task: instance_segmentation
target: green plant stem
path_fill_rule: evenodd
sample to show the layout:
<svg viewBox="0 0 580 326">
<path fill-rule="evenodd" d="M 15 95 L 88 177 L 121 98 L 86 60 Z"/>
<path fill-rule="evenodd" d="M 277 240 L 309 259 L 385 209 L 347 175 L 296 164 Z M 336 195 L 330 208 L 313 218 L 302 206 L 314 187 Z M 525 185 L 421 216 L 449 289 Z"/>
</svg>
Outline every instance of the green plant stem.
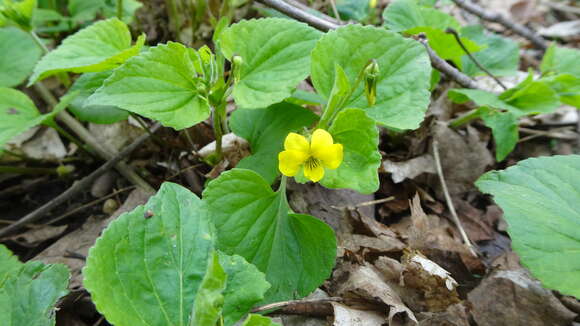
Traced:
<svg viewBox="0 0 580 326">
<path fill-rule="evenodd" d="M 219 163 L 223 157 L 222 142 L 222 138 L 225 133 L 223 121 L 223 116 L 224 114 L 220 111 L 225 111 L 225 105 L 221 104 L 213 108 L 213 127 L 216 140 L 216 152 Z"/>
<path fill-rule="evenodd" d="M 181 25 L 179 17 L 179 14 L 176 2 L 176 0 L 166 0 L 167 11 L 169 16 L 170 24 L 173 24 L 173 27 L 175 35 L 174 36 L 176 41 L 180 41 L 180 29 Z"/>
<path fill-rule="evenodd" d="M 52 128 L 56 130 L 59 134 L 66 138 L 70 141 L 75 144 L 80 148 L 86 151 L 90 154 L 94 154 L 94 151 L 85 144 L 84 144 L 79 140 L 68 132 L 62 128 L 55 122 L 53 121 L 52 123 L 48 123 L 47 125 Z"/>
<path fill-rule="evenodd" d="M 470 122 L 471 121 L 476 119 L 480 117 L 480 114 L 478 109 L 472 109 L 466 113 L 454 119 L 449 121 L 448 124 L 453 128 L 457 128 L 461 126 Z"/>
<path fill-rule="evenodd" d="M 123 0 L 117 0 L 116 5 L 116 15 L 119 20 L 122 20 L 123 18 Z"/>
<path fill-rule="evenodd" d="M 44 53 L 44 54 L 48 54 L 49 53 L 49 49 L 46 46 L 38 36 L 35 31 L 30 31 L 29 33 L 34 41 L 37 45 Z"/>
<path fill-rule="evenodd" d="M 6 166 L 0 165 L 0 173 L 11 173 L 18 174 L 35 175 L 58 174 L 57 169 L 55 168 L 38 168 L 24 167 Z"/>
</svg>

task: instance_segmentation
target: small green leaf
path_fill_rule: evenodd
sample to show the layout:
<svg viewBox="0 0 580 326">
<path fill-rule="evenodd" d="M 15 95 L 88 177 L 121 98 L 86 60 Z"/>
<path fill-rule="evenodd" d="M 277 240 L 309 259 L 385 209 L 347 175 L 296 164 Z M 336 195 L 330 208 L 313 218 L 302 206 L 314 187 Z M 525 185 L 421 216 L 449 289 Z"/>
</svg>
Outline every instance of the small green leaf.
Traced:
<svg viewBox="0 0 580 326">
<path fill-rule="evenodd" d="M 512 240 L 512 246 L 517 253 L 521 261 L 546 287 L 554 289 L 564 294 L 580 297 L 580 224 L 580 155 L 568 155 L 527 159 L 503 171 L 491 171 L 482 176 L 475 184 L 483 192 L 492 194 L 496 203 L 501 207 L 508 225 L 508 232 Z"/>
<path fill-rule="evenodd" d="M 270 284 L 265 280 L 265 275 L 261 272 L 253 265 L 247 262 L 243 257 L 236 255 L 229 256 L 220 252 L 219 257 L 220 264 L 227 274 L 227 285 L 223 293 L 225 299 L 225 303 L 223 309 L 224 325 L 228 326 L 233 325 L 249 312 L 254 305 L 262 301 L 266 292 L 270 288 Z"/>
<path fill-rule="evenodd" d="M 0 244 L 0 313 L 3 325 L 20 326 L 28 326 L 32 325 L 45 326 L 55 325 L 55 306 L 59 298 L 66 295 L 70 276 L 67 267 L 61 264 L 46 265 L 36 261 L 30 261 L 24 264 L 19 262 L 4 246 Z"/>
<path fill-rule="evenodd" d="M 393 31 L 414 34 L 424 33 L 427 37 L 429 44 L 433 49 L 441 58 L 453 61 L 460 69 L 462 65 L 461 57 L 466 54 L 453 35 L 445 32 L 447 28 L 451 28 L 459 32 L 461 28 L 460 24 L 451 16 L 436 9 L 422 7 L 417 4 L 415 0 L 394 0 L 383 13 L 386 27 Z M 471 54 L 482 49 L 478 44 L 467 38 L 461 37 L 461 41 Z"/>
<path fill-rule="evenodd" d="M 336 64 L 335 67 L 335 78 L 333 86 L 329 96 L 328 103 L 325 108 L 324 107 L 325 112 L 336 112 L 344 107 L 344 106 L 348 101 L 352 89 L 348 77 L 340 65 Z"/>
<path fill-rule="evenodd" d="M 271 106 L 265 110 L 238 110 L 234 111 L 230 119 L 230 126 L 235 134 L 245 139 L 250 143 L 252 155 L 244 158 L 238 163 L 237 167 L 252 170 L 262 175 L 268 183 L 272 184 L 279 174 L 278 167 L 278 153 L 282 151 L 284 140 L 288 133 L 299 131 L 301 128 L 310 126 L 317 120 L 317 116 L 310 111 L 302 107 L 292 104 L 283 102 Z"/>
<path fill-rule="evenodd" d="M 233 93 L 236 104 L 243 108 L 264 108 L 281 101 L 290 96 L 294 88 L 309 75 L 310 67 L 310 53 L 321 33 L 305 24 L 289 19 L 267 18 L 242 21 L 225 29 L 220 36 L 220 46 L 225 57 L 231 61 L 234 55 L 238 55 L 244 60 L 240 73 L 240 81 L 235 85 Z"/>
<path fill-rule="evenodd" d="M 16 26 L 23 30 L 28 31 L 33 29 L 32 21 L 37 7 L 37 0 L 3 0 L 0 4 L 0 27 L 7 26 Z"/>
<path fill-rule="evenodd" d="M 448 96 L 453 102 L 462 104 L 471 101 L 473 101 L 477 106 L 482 107 L 486 106 L 498 109 L 508 110 L 510 112 L 522 114 L 517 108 L 510 105 L 499 99 L 497 95 L 493 93 L 486 91 L 474 89 L 452 89 L 448 92 Z"/>
<path fill-rule="evenodd" d="M 209 183 L 203 194 L 204 201 L 208 203 L 217 231 L 218 247 L 226 253 L 241 255 L 265 274 L 268 281 L 272 286 L 266 295 L 265 302 L 279 301 L 308 295 L 329 276 L 335 263 L 336 249 L 336 242 L 333 230 L 323 222 L 311 216 L 291 213 L 284 193 L 272 191 L 268 182 L 255 172 L 243 169 L 234 169 L 223 173 L 216 179 Z"/>
<path fill-rule="evenodd" d="M 400 129 L 412 129 L 417 128 L 424 117 L 430 98 L 429 88 L 430 84 L 431 66 L 428 56 L 423 46 L 417 41 L 404 38 L 398 34 L 383 29 L 370 26 L 349 25 L 327 33 L 320 39 L 312 53 L 312 80 L 315 87 L 320 94 L 328 99 L 332 90 L 335 78 L 335 64 L 341 66 L 348 77 L 350 83 L 355 90 L 351 99 L 345 106 L 364 109 L 368 115 L 376 121 L 389 127 Z M 356 83 L 362 71 L 373 58 L 379 64 L 380 75 L 377 82 L 377 96 L 375 105 L 369 108 L 364 91 L 364 83 Z"/>
<path fill-rule="evenodd" d="M 522 114 L 526 114 L 549 113 L 554 111 L 560 104 L 560 100 L 558 94 L 546 83 L 542 81 L 534 81 L 530 73 L 529 77 L 515 87 L 508 90 L 499 95 L 499 99 L 512 106 L 517 107 Z"/>
<path fill-rule="evenodd" d="M 540 67 L 543 74 L 554 73 L 564 73 L 571 74 L 579 78 L 580 78 L 580 66 L 578 63 L 580 60 L 580 50 L 576 49 L 555 46 L 555 43 L 549 47 L 544 56 Z"/>
<path fill-rule="evenodd" d="M 486 107 L 482 107 L 483 111 L 481 116 L 486 126 L 492 129 L 492 133 L 496 146 L 496 159 L 498 162 L 504 160 L 507 155 L 513 151 L 519 139 L 518 126 L 517 118 L 511 112 L 500 112 Z"/>
<path fill-rule="evenodd" d="M 255 314 L 250 314 L 247 319 L 246 319 L 242 325 L 243 326 L 281 326 L 280 324 L 272 322 L 270 318 Z"/>
<path fill-rule="evenodd" d="M 195 298 L 192 321 L 189 325 L 203 325 L 214 326 L 220 318 L 224 302 L 224 296 L 222 293 L 226 286 L 227 276 L 219 262 L 218 254 L 214 251 L 209 259 L 207 270 Z"/>
<path fill-rule="evenodd" d="M 114 106 L 157 120 L 165 126 L 172 127 L 178 130 L 192 126 L 208 118 L 210 110 L 207 100 L 200 92 L 202 85 L 194 66 L 197 60 L 195 51 L 178 43 L 170 42 L 152 48 L 130 59 L 124 64 L 113 72 L 112 76 L 105 80 L 104 84 L 85 102 L 85 106 L 100 105 Z"/>
<path fill-rule="evenodd" d="M 115 18 L 100 21 L 66 38 L 59 47 L 45 55 L 37 64 L 29 81 L 30 85 L 49 76 L 62 72 L 72 72 L 76 73 L 91 72 L 96 72 L 113 69 L 121 64 L 134 55 L 138 54 L 145 41 L 144 36 L 140 36 L 135 45 L 131 47 L 131 35 L 127 25 Z"/>
<path fill-rule="evenodd" d="M 422 7 L 417 4 L 415 0 L 396 0 L 391 2 L 383 13 L 386 27 L 395 32 L 403 32 L 416 27 L 431 27 L 435 29 L 444 30 L 449 27 L 458 30 L 461 28 L 460 24 L 451 16 L 435 9 Z"/>
<path fill-rule="evenodd" d="M 21 84 L 28 76 L 41 55 L 41 49 L 35 43 L 31 36 L 19 29 L 12 27 L 7 28 L 0 28 L 0 82 L 0 87 L 12 87 Z"/>
<path fill-rule="evenodd" d="M 513 75 L 517 72 L 519 64 L 519 47 L 517 42 L 509 38 L 506 38 L 493 33 L 487 33 L 482 25 L 473 25 L 461 28 L 461 35 L 482 45 L 488 46 L 481 51 L 473 54 L 477 61 L 493 74 L 499 76 Z M 473 61 L 466 54 L 462 58 L 463 72 L 471 76 L 483 75 L 486 73 L 481 71 Z"/>
<path fill-rule="evenodd" d="M 100 124 L 108 124 L 127 119 L 130 113 L 115 106 L 105 105 L 85 105 L 86 101 L 104 82 L 114 72 L 112 70 L 94 73 L 85 73 L 77 79 L 70 89 L 70 91 L 79 91 L 79 94 L 71 104 L 69 110 L 80 120 Z"/>
<path fill-rule="evenodd" d="M 559 75 L 547 77 L 540 79 L 548 84 L 558 95 L 563 103 L 574 106 L 577 108 L 580 108 L 580 78 L 569 74 L 559 74 Z"/>
<path fill-rule="evenodd" d="M 38 110 L 34 104 L 27 95 L 17 90 L 9 88 L 0 88 L 0 149 L 10 140 L 14 137 L 41 123 L 43 119 Z"/>
<path fill-rule="evenodd" d="M 364 111 L 359 109 L 347 109 L 340 112 L 329 130 L 335 142 L 343 145 L 344 157 L 342 164 L 335 170 L 326 169 L 324 177 L 321 181 L 321 184 L 329 188 L 349 188 L 360 192 L 369 194 L 375 192 L 379 186 L 378 171 L 381 161 L 381 156 L 378 150 L 379 134 L 378 129 L 372 119 L 368 118 Z"/>
<path fill-rule="evenodd" d="M 194 299 L 206 272 L 209 258 L 213 247 L 214 237 L 206 208 L 200 199 L 188 190 L 176 184 L 164 183 L 156 195 L 150 198 L 147 204 L 122 215 L 110 224 L 89 252 L 86 266 L 83 271 L 85 285 L 99 311 L 104 314 L 109 322 L 116 325 L 146 326 L 189 325 L 194 303 Z"/>
</svg>

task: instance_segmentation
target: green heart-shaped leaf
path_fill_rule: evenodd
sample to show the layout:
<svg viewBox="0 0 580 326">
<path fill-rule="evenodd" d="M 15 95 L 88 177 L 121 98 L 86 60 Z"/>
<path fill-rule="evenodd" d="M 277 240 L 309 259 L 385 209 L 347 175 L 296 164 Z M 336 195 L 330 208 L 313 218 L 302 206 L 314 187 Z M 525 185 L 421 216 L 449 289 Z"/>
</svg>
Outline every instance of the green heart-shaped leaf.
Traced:
<svg viewBox="0 0 580 326">
<path fill-rule="evenodd" d="M 240 56 L 243 61 L 240 72 L 240 79 L 234 87 L 233 95 L 237 105 L 243 108 L 264 108 L 281 101 L 290 96 L 294 88 L 310 74 L 310 53 L 321 33 L 305 24 L 290 19 L 268 18 L 242 21 L 225 29 L 220 36 L 219 43 L 224 56 L 231 61 L 234 55 Z"/>
<path fill-rule="evenodd" d="M 349 25 L 327 33 L 320 39 L 312 53 L 312 81 L 318 92 L 326 98 L 329 98 L 335 79 L 335 65 L 342 67 L 354 89 L 360 73 L 369 64 L 370 60 L 375 59 L 379 66 L 380 73 L 377 83 L 377 93 L 375 105 L 369 107 L 364 91 L 363 83 L 359 83 L 346 107 L 364 108 L 369 117 L 380 123 L 393 128 L 402 129 L 416 129 L 424 117 L 430 98 L 430 91 L 431 65 L 424 47 L 418 42 L 411 39 L 406 39 L 396 33 L 370 26 Z"/>
<path fill-rule="evenodd" d="M 204 200 L 208 203 L 218 236 L 218 247 L 226 253 L 241 255 L 263 272 L 272 286 L 266 295 L 266 302 L 277 301 L 306 296 L 322 283 L 330 274 L 335 263 L 336 249 L 336 241 L 333 230 L 323 222 L 311 216 L 291 213 L 284 193 L 272 191 L 268 182 L 255 172 L 243 169 L 234 169 L 224 173 L 218 178 L 209 183 L 203 194 Z"/>
<path fill-rule="evenodd" d="M 580 298 L 580 226 L 580 155 L 568 155 L 527 159 L 503 171 L 491 171 L 480 177 L 476 184 L 481 191 L 493 195 L 496 202 L 502 209 L 508 225 L 508 232 L 512 240 L 512 246 L 519 256 L 523 265 L 527 267 L 547 287 Z"/>
<path fill-rule="evenodd" d="M 40 48 L 35 43 L 31 36 L 16 28 L 10 27 L 8 28 L 0 28 L 0 61 L 0 86 L 9 87 L 18 85 L 24 81 L 32 71 L 42 52 Z"/>
</svg>

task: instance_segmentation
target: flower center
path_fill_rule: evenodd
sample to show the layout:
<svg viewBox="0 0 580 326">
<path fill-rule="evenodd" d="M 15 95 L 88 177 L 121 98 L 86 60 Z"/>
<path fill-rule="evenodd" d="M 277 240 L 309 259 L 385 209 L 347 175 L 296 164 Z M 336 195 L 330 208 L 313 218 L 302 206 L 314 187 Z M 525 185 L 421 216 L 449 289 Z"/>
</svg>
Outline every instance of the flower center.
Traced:
<svg viewBox="0 0 580 326">
<path fill-rule="evenodd" d="M 311 156 L 306 160 L 305 165 L 305 166 L 311 170 L 315 169 L 316 168 L 321 165 L 321 161 L 316 158 L 312 156 Z"/>
</svg>

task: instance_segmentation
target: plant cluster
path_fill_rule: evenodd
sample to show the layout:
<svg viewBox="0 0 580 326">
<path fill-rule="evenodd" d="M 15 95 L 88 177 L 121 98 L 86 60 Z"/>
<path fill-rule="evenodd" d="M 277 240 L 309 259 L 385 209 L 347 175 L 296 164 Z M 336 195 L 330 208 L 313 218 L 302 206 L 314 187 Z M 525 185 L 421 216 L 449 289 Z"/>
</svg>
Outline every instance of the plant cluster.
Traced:
<svg viewBox="0 0 580 326">
<path fill-rule="evenodd" d="M 41 13 L 34 0 L 0 2 L 0 26 L 13 26 L 0 30 L 0 70 L 11 72 L 0 77 L 0 146 L 35 125 L 44 124 L 60 130 L 53 117 L 67 108 L 81 121 L 106 124 L 126 119 L 133 113 L 180 131 L 211 118 L 216 140 L 216 152 L 207 162 L 214 165 L 224 160 L 222 137 L 231 132 L 249 141 L 251 154 L 207 184 L 201 198 L 176 184 L 166 182 L 147 203 L 113 221 L 89 252 L 83 281 L 99 311 L 114 325 L 232 325 L 243 319 L 243 325 L 272 325 L 270 319 L 249 313 L 254 305 L 306 296 L 323 283 L 333 269 L 337 249 L 334 231 L 313 216 L 292 212 L 286 197 L 287 176 L 299 182 L 313 181 L 331 189 L 348 188 L 368 195 L 379 188 L 378 168 L 381 162 L 378 125 L 395 132 L 419 128 L 429 105 L 431 90 L 440 79 L 439 71 L 432 71 L 428 54 L 420 42 L 409 36 L 423 34 L 435 52 L 469 75 L 507 75 L 517 71 L 519 47 L 514 41 L 484 31 L 482 26 L 462 27 L 452 16 L 412 0 L 394 0 L 384 12 L 385 26 L 346 25 L 325 34 L 303 23 L 283 18 L 251 19 L 231 24 L 227 17 L 216 22 L 212 48 L 204 46 L 196 50 L 175 41 L 146 47 L 144 34 L 133 40 L 127 22 L 139 4 L 130 0 L 116 12 L 107 1 L 95 1 L 94 7 L 80 10 L 80 1 L 70 1 L 71 18 L 59 18 L 58 27 L 93 19 L 99 13 L 106 17 L 125 11 L 125 19 L 105 18 L 72 34 L 49 52 L 35 34 L 41 25 L 35 17 Z M 492 193 L 505 211 L 514 245 L 523 261 L 546 286 L 580 297 L 577 258 L 580 203 L 578 176 L 579 156 L 531 159 L 505 171 L 485 174 L 477 184 L 483 192 Z M 552 45 L 543 58 L 540 75 L 531 70 L 526 79 L 498 94 L 485 90 L 451 89 L 447 96 L 456 103 L 474 102 L 475 109 L 451 123 L 456 127 L 479 117 L 492 130 L 499 162 L 512 151 L 518 140 L 518 117 L 551 112 L 564 103 L 580 108 L 579 51 Z M 62 265 L 22 264 L 0 246 L 0 312 L 18 325 L 50 324 L 56 299 L 65 294 L 68 273 Z M 69 90 L 52 111 L 42 115 L 27 94 L 12 88 L 29 76 L 29 86 L 55 75 Z M 309 77 L 316 92 L 306 92 L 296 87 Z M 231 98 L 237 109 L 229 116 L 226 107 Z M 321 106 L 320 115 L 306 106 Z M 69 74 L 81 74 L 71 85 Z M 550 263 L 537 263 L 544 259 L 547 251 Z M 470 58 L 471 53 L 484 70 Z M 565 281 L 555 281 L 556 273 Z"/>
</svg>

